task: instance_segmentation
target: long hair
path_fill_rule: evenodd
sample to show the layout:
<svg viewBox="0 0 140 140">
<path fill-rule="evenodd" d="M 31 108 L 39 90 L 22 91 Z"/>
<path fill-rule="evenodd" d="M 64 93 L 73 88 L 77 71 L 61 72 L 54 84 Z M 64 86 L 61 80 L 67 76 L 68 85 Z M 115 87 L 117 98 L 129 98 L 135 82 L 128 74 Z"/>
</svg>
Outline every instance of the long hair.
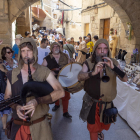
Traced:
<svg viewBox="0 0 140 140">
<path fill-rule="evenodd" d="M 13 51 L 10 47 L 6 46 L 5 48 L 4 46 L 1 52 L 1 55 L 3 60 L 6 60 L 5 54 L 6 56 L 6 50 L 9 49 L 13 54 Z"/>
</svg>

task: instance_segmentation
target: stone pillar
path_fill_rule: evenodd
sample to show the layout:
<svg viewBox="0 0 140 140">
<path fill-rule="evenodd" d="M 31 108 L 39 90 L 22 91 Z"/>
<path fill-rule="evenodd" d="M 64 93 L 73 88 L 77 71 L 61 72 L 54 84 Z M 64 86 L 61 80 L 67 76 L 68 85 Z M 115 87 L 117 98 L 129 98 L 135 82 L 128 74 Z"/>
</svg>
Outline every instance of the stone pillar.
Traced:
<svg viewBox="0 0 140 140">
<path fill-rule="evenodd" d="M 3 40 L 3 42 L 0 46 L 0 50 L 5 46 L 11 46 L 11 42 L 12 44 L 11 39 L 11 26 L 9 22 L 8 13 L 8 5 L 7 0 L 0 0 L 0 40 Z M 1 54 L 0 52 L 0 56 L 1 58 Z"/>
<path fill-rule="evenodd" d="M 31 25 L 32 20 L 30 12 L 30 7 L 28 8 L 16 19 L 17 33 L 17 34 L 21 34 L 24 38 L 25 36 L 25 32 L 27 31 L 31 32 L 31 28 L 32 30 Z"/>
</svg>

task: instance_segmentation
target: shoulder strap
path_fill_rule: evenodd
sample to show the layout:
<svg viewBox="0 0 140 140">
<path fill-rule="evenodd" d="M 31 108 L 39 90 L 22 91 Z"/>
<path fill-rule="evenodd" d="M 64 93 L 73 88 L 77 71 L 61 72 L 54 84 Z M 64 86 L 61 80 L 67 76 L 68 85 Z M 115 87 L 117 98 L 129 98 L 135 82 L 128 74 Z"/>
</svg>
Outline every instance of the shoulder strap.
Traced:
<svg viewBox="0 0 140 140">
<path fill-rule="evenodd" d="M 72 53 L 72 52 L 68 46 L 66 43 L 66 45 L 67 47 L 71 53 Z"/>
<path fill-rule="evenodd" d="M 93 71 L 95 67 L 95 64 L 93 63 L 91 63 L 91 58 L 87 59 L 87 61 L 90 71 Z"/>
</svg>

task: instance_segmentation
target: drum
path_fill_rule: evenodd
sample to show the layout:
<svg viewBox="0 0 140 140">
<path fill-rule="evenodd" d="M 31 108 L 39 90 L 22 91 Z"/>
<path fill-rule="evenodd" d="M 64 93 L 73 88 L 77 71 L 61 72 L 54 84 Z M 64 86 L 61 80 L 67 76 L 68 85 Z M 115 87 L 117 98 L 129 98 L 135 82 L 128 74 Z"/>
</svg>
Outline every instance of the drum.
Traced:
<svg viewBox="0 0 140 140">
<path fill-rule="evenodd" d="M 78 75 L 79 73 L 82 69 L 82 65 L 78 63 L 70 63 L 66 65 L 61 69 L 61 71 L 59 73 L 57 78 L 58 80 L 61 84 L 64 89 L 70 93 L 75 93 L 83 89 L 84 87 L 84 81 L 78 81 Z"/>
</svg>

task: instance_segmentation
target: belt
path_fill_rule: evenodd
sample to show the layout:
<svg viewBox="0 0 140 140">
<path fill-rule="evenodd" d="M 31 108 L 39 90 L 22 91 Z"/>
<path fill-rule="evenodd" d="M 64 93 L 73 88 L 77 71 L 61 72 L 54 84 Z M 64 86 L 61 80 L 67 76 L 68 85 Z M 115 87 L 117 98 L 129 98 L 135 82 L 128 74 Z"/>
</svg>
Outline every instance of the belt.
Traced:
<svg viewBox="0 0 140 140">
<path fill-rule="evenodd" d="M 54 68 L 50 70 L 54 71 L 58 71 L 62 69 L 60 68 Z"/>
<path fill-rule="evenodd" d="M 47 115 L 44 116 L 36 120 L 29 122 L 21 120 L 14 120 L 14 123 L 18 125 L 30 126 L 31 125 L 38 123 L 42 121 L 46 118 Z"/>
</svg>

